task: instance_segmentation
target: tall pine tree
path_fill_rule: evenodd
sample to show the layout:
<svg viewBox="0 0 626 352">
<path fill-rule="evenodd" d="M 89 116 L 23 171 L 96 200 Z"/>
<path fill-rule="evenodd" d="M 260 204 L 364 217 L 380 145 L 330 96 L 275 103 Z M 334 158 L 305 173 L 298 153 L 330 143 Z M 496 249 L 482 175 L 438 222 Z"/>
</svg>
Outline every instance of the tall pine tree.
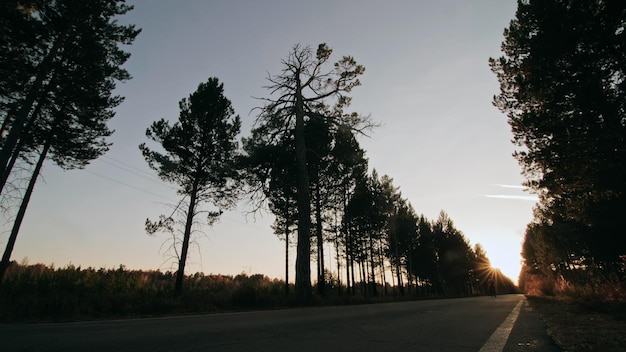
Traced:
<svg viewBox="0 0 626 352">
<path fill-rule="evenodd" d="M 113 95 L 116 82 L 130 79 L 129 73 L 121 67 L 130 56 L 119 47 L 131 44 L 140 31 L 131 26 L 118 25 L 116 17 L 133 9 L 122 1 L 93 0 L 88 2 L 72 0 L 40 1 L 4 1 L 0 13 L 2 20 L 0 38 L 0 115 L 2 119 L 0 162 L 0 193 L 4 194 L 5 186 L 18 159 L 22 158 L 29 162 L 37 161 L 18 211 L 0 266 L 0 281 L 9 263 L 10 256 L 35 183 L 45 159 L 49 158 L 64 169 L 81 168 L 107 151 L 109 146 L 105 139 L 113 133 L 106 124 L 114 115 L 113 109 L 123 101 L 122 97 Z"/>
<path fill-rule="evenodd" d="M 178 266 L 175 289 L 177 295 L 182 292 L 184 273 L 194 221 L 201 212 L 202 203 L 209 202 L 218 207 L 218 211 L 207 211 L 209 225 L 218 218 L 222 210 L 233 206 L 238 195 L 237 186 L 239 175 L 236 165 L 239 153 L 237 138 L 241 124 L 239 116 L 235 116 L 231 103 L 224 95 L 223 85 L 215 78 L 210 78 L 207 82 L 201 83 L 196 91 L 179 103 L 180 111 L 178 121 L 172 125 L 164 119 L 154 122 L 146 132 L 147 137 L 161 146 L 164 152 L 152 150 L 143 142 L 139 147 L 150 167 L 156 171 L 161 179 L 179 185 L 178 193 L 188 201 L 179 203 L 178 207 L 185 203 L 187 207 L 183 210 L 184 224 L 183 237 L 180 250 L 176 248 L 178 255 Z M 161 216 L 158 222 L 146 221 L 146 228 L 149 234 L 161 229 L 171 229 L 174 216 Z"/>
<path fill-rule="evenodd" d="M 357 64 L 352 57 L 346 56 L 327 69 L 332 50 L 325 44 L 320 44 L 315 52 L 309 47 L 296 45 L 283 62 L 283 69 L 280 74 L 269 77 L 270 85 L 268 86 L 271 96 L 263 100 L 267 103 L 261 109 L 256 128 L 267 132 L 266 142 L 277 145 L 284 139 L 292 137 L 295 145 L 297 224 L 296 293 L 301 302 L 306 303 L 311 299 L 311 283 L 310 260 L 311 198 L 306 136 L 305 127 L 311 118 L 325 119 L 334 126 L 345 125 L 357 130 L 370 125 L 368 119 L 357 114 L 346 114 L 344 110 L 349 106 L 351 99 L 348 95 L 352 89 L 361 84 L 358 78 L 364 71 L 364 67 Z"/>
<path fill-rule="evenodd" d="M 504 33 L 505 39 L 502 45 L 504 56 L 490 60 L 490 64 L 500 83 L 501 93 L 495 97 L 494 104 L 507 114 L 518 150 L 514 155 L 522 166 L 527 185 L 540 195 L 539 217 L 538 223 L 568 222 L 580 230 L 572 234 L 571 244 L 588 251 L 585 257 L 593 260 L 587 264 L 600 268 L 619 268 L 619 257 L 626 254 L 626 238 L 623 234 L 624 222 L 623 211 L 626 207 L 626 3 L 619 1 L 573 1 L 569 0 L 525 1 L 519 0 L 516 15 Z"/>
</svg>

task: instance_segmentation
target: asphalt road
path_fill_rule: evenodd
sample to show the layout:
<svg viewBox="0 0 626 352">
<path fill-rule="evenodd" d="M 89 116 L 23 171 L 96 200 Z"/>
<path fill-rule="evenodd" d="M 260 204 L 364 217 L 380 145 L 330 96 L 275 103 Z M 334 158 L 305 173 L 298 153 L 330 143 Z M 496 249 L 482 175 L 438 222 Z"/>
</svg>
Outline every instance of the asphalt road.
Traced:
<svg viewBox="0 0 626 352">
<path fill-rule="evenodd" d="M 142 319 L 53 324 L 0 325 L 0 351 L 257 351 L 415 351 L 474 351 L 490 352 L 506 350 L 525 351 L 554 351 L 543 342 L 545 333 L 526 305 L 524 297 L 520 295 L 509 295 L 496 298 L 482 297 L 319 308 L 289 309 L 285 310 Z M 511 341 L 508 336 L 516 336 L 521 342 Z M 524 321 L 526 326 L 513 327 Z M 526 341 L 534 341 L 532 346 Z"/>
</svg>

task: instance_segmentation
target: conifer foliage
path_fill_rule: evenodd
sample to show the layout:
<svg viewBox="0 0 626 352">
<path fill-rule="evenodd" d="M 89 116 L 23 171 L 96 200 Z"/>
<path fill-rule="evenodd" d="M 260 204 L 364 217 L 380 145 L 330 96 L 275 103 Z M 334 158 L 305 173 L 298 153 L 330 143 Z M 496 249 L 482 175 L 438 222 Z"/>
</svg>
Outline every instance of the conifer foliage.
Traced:
<svg viewBox="0 0 626 352">
<path fill-rule="evenodd" d="M 250 147 L 268 145 L 286 145 L 288 140 L 292 140 L 295 159 L 295 176 L 297 227 L 296 292 L 303 303 L 311 300 L 311 275 L 310 264 L 311 248 L 310 241 L 311 219 L 311 185 L 309 167 L 312 163 L 307 153 L 313 149 L 306 137 L 307 126 L 315 121 L 324 123 L 335 128 L 339 126 L 347 126 L 354 129 L 368 127 L 368 119 L 354 113 L 348 115 L 345 111 L 351 101 L 349 94 L 353 88 L 360 85 L 359 76 L 364 73 L 365 68 L 348 55 L 331 65 L 329 61 L 333 50 L 323 43 L 319 45 L 315 51 L 307 46 L 295 45 L 283 63 L 282 73 L 268 77 L 270 97 L 262 99 L 267 103 L 260 109 L 256 130 L 252 135 L 263 140 L 248 142 Z"/>
<path fill-rule="evenodd" d="M 175 289 L 176 294 L 181 293 L 185 267 L 194 221 L 201 212 L 201 203 L 210 202 L 219 209 L 206 212 L 209 225 L 217 220 L 222 210 L 233 206 L 237 196 L 237 181 L 239 177 L 236 165 L 239 151 L 237 138 L 241 124 L 239 116 L 235 116 L 231 103 L 224 95 L 223 85 L 215 78 L 211 78 L 206 82 L 200 84 L 195 92 L 179 102 L 180 114 L 177 122 L 171 125 L 164 118 L 154 122 L 146 132 L 147 137 L 161 146 L 164 152 L 153 150 L 143 142 L 139 147 L 150 167 L 158 172 L 160 178 L 179 186 L 178 193 L 184 197 L 170 216 L 161 216 L 158 222 L 146 221 L 146 229 L 149 234 L 159 230 L 174 231 L 175 217 L 182 205 L 186 203 L 186 210 L 182 210 L 184 230 L 180 249 L 173 248 L 177 254 L 178 268 Z M 175 246 L 180 242 L 175 240 Z"/>
<path fill-rule="evenodd" d="M 113 133 L 106 124 L 114 115 L 113 109 L 122 102 L 123 97 L 112 95 L 117 83 L 130 79 L 129 73 L 121 67 L 131 55 L 121 48 L 131 44 L 140 31 L 132 25 L 120 25 L 115 18 L 133 9 L 121 0 L 104 0 L 82 1 L 78 0 L 24 1 L 6 0 L 0 6 L 0 117 L 2 121 L 0 145 L 0 193 L 5 197 L 14 166 L 21 159 L 36 165 L 30 177 L 30 181 L 21 202 L 0 267 L 0 280 L 7 267 L 22 219 L 44 160 L 51 159 L 63 169 L 81 168 L 107 151 L 110 144 L 105 140 Z"/>
<path fill-rule="evenodd" d="M 489 62 L 500 83 L 501 93 L 494 98 L 494 104 L 507 114 L 518 150 L 515 154 L 527 179 L 526 185 L 540 196 L 536 220 L 528 227 L 524 252 L 527 266 L 552 277 L 562 276 L 579 269 L 623 272 L 624 262 L 619 257 L 626 255 L 626 238 L 623 234 L 623 210 L 626 206 L 626 3 L 619 1 L 571 1 L 567 0 L 533 1 L 519 1 L 516 15 L 504 33 L 503 56 Z"/>
</svg>

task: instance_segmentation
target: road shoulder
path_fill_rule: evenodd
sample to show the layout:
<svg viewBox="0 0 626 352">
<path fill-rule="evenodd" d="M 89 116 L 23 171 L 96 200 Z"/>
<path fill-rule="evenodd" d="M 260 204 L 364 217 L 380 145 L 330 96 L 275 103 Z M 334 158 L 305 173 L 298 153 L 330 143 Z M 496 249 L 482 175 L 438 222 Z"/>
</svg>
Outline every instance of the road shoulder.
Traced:
<svg viewBox="0 0 626 352">
<path fill-rule="evenodd" d="M 528 301 L 524 299 L 518 318 L 513 327 L 503 351 L 510 352 L 559 352 L 562 350 L 547 333 L 548 327 L 541 317 L 539 313 L 532 308 Z"/>
<path fill-rule="evenodd" d="M 564 350 L 573 351 L 623 352 L 626 345 L 626 302 L 622 301 L 580 300 L 576 301 L 571 299 L 550 297 L 531 297 L 527 298 L 533 308 L 540 313 L 554 339 Z"/>
</svg>

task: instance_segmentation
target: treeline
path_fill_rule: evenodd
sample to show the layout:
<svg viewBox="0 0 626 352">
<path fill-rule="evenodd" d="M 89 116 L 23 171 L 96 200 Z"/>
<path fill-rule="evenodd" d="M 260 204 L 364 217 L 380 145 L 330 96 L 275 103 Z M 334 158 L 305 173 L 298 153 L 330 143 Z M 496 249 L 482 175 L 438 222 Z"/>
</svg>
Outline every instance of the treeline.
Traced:
<svg viewBox="0 0 626 352">
<path fill-rule="evenodd" d="M 323 295 L 332 291 L 344 290 L 349 294 L 368 296 L 404 295 L 433 296 L 461 296 L 486 294 L 489 280 L 496 280 L 500 293 L 512 293 L 517 291 L 513 282 L 494 269 L 481 245 L 477 243 L 473 248 L 462 232 L 456 228 L 452 220 L 443 210 L 433 222 L 423 215 L 417 214 L 408 200 L 403 198 L 398 188 L 393 185 L 393 180 L 385 175 L 380 178 L 375 170 L 370 175 L 363 173 L 352 174 L 355 178 L 344 176 L 336 181 L 354 185 L 348 192 L 329 197 L 330 190 L 324 187 L 323 192 L 327 195 L 322 202 L 313 197 L 312 213 L 320 215 L 311 219 L 317 232 L 312 234 L 312 259 L 317 265 L 316 293 Z M 294 233 L 296 212 L 277 212 L 273 229 L 284 240 Z M 332 255 L 334 267 L 328 268 L 323 265 L 327 258 Z M 289 255 L 289 247 L 285 246 L 285 256 Z M 289 268 L 286 264 L 285 271 L 288 276 Z M 280 201 L 289 201 L 284 198 L 274 199 Z M 325 249 L 332 249 L 327 254 Z"/>
<path fill-rule="evenodd" d="M 505 56 L 489 61 L 500 82 L 501 94 L 495 97 L 494 104 L 507 113 L 516 144 L 521 148 L 515 154 L 527 179 L 526 185 L 539 196 L 534 219 L 527 227 L 523 247 L 524 264 L 520 278 L 520 285 L 528 293 L 542 295 L 564 295 L 604 300 L 626 299 L 626 237 L 624 233 L 624 211 L 626 204 L 626 51 L 624 46 L 626 2 L 597 0 L 580 2 L 554 0 L 550 1 L 519 1 L 516 16 L 504 33 L 505 37 L 502 47 Z"/>
<path fill-rule="evenodd" d="M 0 322 L 22 322 L 67 321 L 171 315 L 175 314 L 228 312 L 242 310 L 283 308 L 298 305 L 296 297 L 284 295 L 284 281 L 270 278 L 261 274 L 218 275 L 193 274 L 184 277 L 182 295 L 175 295 L 172 283 L 176 276 L 175 272 L 128 270 L 123 266 L 107 269 L 83 268 L 71 265 L 61 268 L 41 264 L 29 265 L 12 261 L 9 267 L 0 294 Z M 334 286 L 326 297 L 317 296 L 312 303 L 316 305 L 343 304 L 357 304 L 383 302 L 396 299 L 396 294 L 387 298 L 337 294 L 343 291 Z M 387 287 L 390 294 L 396 292 L 393 287 Z M 501 290 L 505 289 L 501 282 Z"/>
<path fill-rule="evenodd" d="M 172 283 L 176 276 L 173 272 L 127 270 L 124 266 L 114 269 L 83 268 L 72 265 L 62 268 L 40 264 L 29 265 L 12 262 L 0 290 L 0 321 L 50 321 L 96 319 L 103 318 L 152 316 L 191 313 L 203 313 L 229 311 L 253 308 L 257 309 L 283 307 L 289 304 L 283 293 L 284 282 L 261 275 L 250 275 L 242 274 L 234 276 L 197 274 L 186 276 L 183 282 L 184 294 L 175 297 Z"/>
</svg>

